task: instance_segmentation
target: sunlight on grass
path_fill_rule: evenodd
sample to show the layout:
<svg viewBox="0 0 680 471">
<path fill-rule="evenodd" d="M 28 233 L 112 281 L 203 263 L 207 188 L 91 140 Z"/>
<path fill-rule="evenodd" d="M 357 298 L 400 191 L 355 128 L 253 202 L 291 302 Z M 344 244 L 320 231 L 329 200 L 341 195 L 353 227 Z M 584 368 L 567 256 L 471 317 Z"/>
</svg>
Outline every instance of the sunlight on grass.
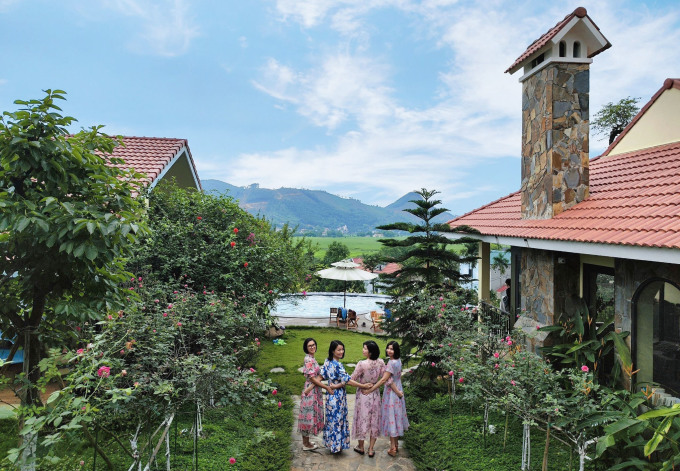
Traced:
<svg viewBox="0 0 680 471">
<path fill-rule="evenodd" d="M 283 389 L 292 394 L 299 394 L 304 384 L 304 376 L 297 370 L 301 367 L 305 355 L 302 348 L 303 340 L 308 337 L 314 338 L 319 346 L 315 359 L 321 366 L 328 355 L 328 348 L 332 340 L 340 340 L 345 346 L 345 357 L 342 362 L 347 372 L 351 374 L 355 368 L 347 365 L 354 364 L 363 359 L 362 350 L 363 341 L 374 340 L 380 348 L 383 357 L 386 344 L 390 339 L 365 333 L 352 332 L 345 329 L 309 327 L 288 327 L 283 337 L 287 345 L 278 346 L 269 340 L 262 343 L 262 349 L 256 367 L 258 374 L 275 382 Z M 271 373 L 270 370 L 277 367 L 284 368 L 285 372 L 281 373 Z M 348 393 L 353 393 L 355 388 L 347 387 Z"/>
</svg>

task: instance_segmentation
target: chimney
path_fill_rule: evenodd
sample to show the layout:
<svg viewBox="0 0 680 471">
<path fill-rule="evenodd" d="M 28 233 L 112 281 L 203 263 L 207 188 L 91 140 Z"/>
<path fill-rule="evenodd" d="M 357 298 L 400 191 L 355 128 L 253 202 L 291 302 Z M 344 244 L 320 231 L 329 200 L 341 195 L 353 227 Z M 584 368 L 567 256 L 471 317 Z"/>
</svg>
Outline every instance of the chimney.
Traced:
<svg viewBox="0 0 680 471">
<path fill-rule="evenodd" d="M 549 219 L 588 197 L 589 191 L 589 69 L 593 57 L 611 45 L 588 16 L 585 8 L 579 7 L 533 43 L 529 47 L 506 72 L 513 74 L 522 67 L 525 74 L 519 79 L 522 84 L 522 134 L 521 207 L 523 219 Z"/>
</svg>

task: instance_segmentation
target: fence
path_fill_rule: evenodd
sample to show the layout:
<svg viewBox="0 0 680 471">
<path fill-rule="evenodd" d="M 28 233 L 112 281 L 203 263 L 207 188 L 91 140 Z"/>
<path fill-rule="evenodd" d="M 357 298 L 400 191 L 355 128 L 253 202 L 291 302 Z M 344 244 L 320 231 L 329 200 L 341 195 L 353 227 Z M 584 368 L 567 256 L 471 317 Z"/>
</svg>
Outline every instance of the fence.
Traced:
<svg viewBox="0 0 680 471">
<path fill-rule="evenodd" d="M 510 334 L 511 330 L 511 314 L 500 310 L 499 308 L 482 300 L 479 305 L 478 311 L 479 321 L 489 329 L 490 334 L 500 337 L 504 337 Z"/>
</svg>

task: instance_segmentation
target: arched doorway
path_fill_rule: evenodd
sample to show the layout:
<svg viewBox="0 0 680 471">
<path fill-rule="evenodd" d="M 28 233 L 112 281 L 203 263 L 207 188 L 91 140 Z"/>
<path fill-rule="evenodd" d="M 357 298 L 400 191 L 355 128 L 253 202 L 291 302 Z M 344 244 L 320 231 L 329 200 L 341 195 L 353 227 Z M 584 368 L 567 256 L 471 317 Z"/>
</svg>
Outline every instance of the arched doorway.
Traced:
<svg viewBox="0 0 680 471">
<path fill-rule="evenodd" d="M 634 315 L 633 320 L 633 352 L 635 360 L 635 369 L 639 370 L 636 376 L 636 384 L 641 386 L 647 383 L 655 383 L 665 390 L 665 393 L 675 397 L 680 397 L 680 290 L 677 285 L 667 280 L 661 279 L 654 279 L 646 282 L 638 288 L 633 298 Z"/>
</svg>

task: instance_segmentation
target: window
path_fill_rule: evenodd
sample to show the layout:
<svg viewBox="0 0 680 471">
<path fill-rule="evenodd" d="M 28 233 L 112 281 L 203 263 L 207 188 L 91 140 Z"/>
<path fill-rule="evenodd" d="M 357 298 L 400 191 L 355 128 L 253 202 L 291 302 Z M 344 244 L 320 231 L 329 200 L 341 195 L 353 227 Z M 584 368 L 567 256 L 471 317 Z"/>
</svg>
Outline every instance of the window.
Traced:
<svg viewBox="0 0 680 471">
<path fill-rule="evenodd" d="M 559 57 L 566 57 L 566 45 L 565 41 L 560 41 L 559 46 Z"/>
<path fill-rule="evenodd" d="M 531 61 L 531 67 L 532 69 L 544 61 L 544 53 L 541 54 Z"/>
<path fill-rule="evenodd" d="M 640 287 L 633 298 L 634 316 L 633 320 L 635 369 L 639 369 L 636 380 L 641 386 L 646 383 L 657 383 L 668 394 L 675 397 L 680 397 L 680 289 L 675 285 L 665 280 L 653 280 Z"/>
<path fill-rule="evenodd" d="M 581 47 L 580 42 L 576 41 L 575 41 L 573 45 L 573 57 L 577 58 L 581 56 Z"/>
</svg>

